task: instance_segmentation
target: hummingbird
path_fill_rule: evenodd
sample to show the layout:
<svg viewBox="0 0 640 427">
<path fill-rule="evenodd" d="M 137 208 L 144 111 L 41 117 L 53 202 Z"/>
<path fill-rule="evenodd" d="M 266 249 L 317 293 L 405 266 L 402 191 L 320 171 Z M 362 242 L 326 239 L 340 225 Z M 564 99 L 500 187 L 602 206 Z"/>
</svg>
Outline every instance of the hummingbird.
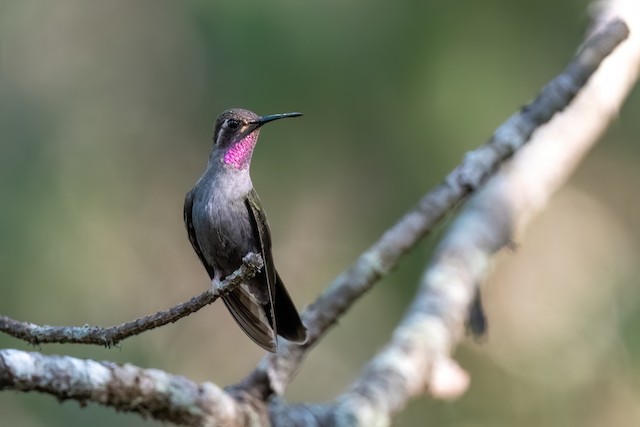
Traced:
<svg viewBox="0 0 640 427">
<path fill-rule="evenodd" d="M 292 342 L 302 343 L 306 341 L 307 332 L 301 321 L 297 310 L 284 285 L 274 265 L 270 232 L 266 216 L 250 177 L 250 162 L 262 125 L 279 119 L 302 116 L 302 113 L 285 113 L 261 116 L 247 110 L 235 108 L 225 111 L 217 118 L 214 129 L 213 144 L 205 171 L 192 189 L 186 194 L 184 206 L 184 219 L 190 242 L 209 275 L 213 286 L 241 266 L 243 257 L 249 252 L 260 253 L 264 262 L 264 268 L 256 275 L 221 298 L 237 323 L 254 342 L 266 350 L 274 353 L 277 348 L 277 334 Z"/>
</svg>

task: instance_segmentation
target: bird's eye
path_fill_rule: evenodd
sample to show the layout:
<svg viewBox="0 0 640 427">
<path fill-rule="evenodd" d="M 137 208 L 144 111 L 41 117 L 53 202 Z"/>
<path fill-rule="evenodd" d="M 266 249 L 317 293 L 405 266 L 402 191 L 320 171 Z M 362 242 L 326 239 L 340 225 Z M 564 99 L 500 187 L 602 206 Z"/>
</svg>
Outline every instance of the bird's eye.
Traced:
<svg viewBox="0 0 640 427">
<path fill-rule="evenodd" d="M 226 124 L 228 128 L 232 130 L 236 130 L 240 127 L 240 123 L 238 120 L 232 119 L 228 119 Z"/>
</svg>

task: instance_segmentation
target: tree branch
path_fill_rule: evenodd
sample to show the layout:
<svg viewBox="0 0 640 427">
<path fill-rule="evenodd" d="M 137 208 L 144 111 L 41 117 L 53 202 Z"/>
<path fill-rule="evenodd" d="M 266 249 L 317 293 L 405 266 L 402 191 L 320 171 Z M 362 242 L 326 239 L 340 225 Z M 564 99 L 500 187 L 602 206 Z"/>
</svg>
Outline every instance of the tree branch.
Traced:
<svg viewBox="0 0 640 427">
<path fill-rule="evenodd" d="M 255 275 L 263 266 L 261 255 L 250 253 L 243 258 L 243 263 L 240 268 L 228 276 L 216 288 L 211 288 L 188 301 L 175 306 L 169 309 L 119 325 L 107 328 L 87 325 L 83 326 L 61 326 L 37 325 L 27 322 L 18 321 L 4 316 L 0 316 L 0 330 L 16 338 L 24 340 L 34 345 L 46 343 L 63 343 L 94 344 L 103 345 L 109 347 L 117 344 L 124 339 L 167 324 L 172 323 L 197 311 L 228 293 L 245 280 Z"/>
<path fill-rule="evenodd" d="M 556 114 L 566 108 L 602 62 L 628 35 L 627 25 L 618 20 L 608 24 L 605 29 L 590 38 L 565 70 L 545 87 L 537 98 L 506 121 L 486 144 L 467 154 L 462 163 L 447 176 L 444 181 L 420 200 L 417 206 L 402 218 L 373 245 L 359 257 L 351 267 L 339 276 L 323 294 L 303 312 L 303 321 L 309 330 L 309 340 L 302 346 L 289 343 L 280 346 L 277 353 L 266 355 L 257 367 L 238 387 L 265 398 L 271 393 L 282 394 L 303 361 L 310 348 L 322 338 L 351 305 L 397 264 L 400 258 L 431 230 L 446 213 L 462 201 L 475 189 L 479 188 L 496 169 L 517 150 L 523 146 L 540 126 L 546 123 Z M 429 301 L 429 311 L 447 312 L 453 308 L 444 301 L 441 309 Z M 369 380 L 354 385 L 355 394 Z M 484 260 L 472 260 L 471 268 L 477 268 L 477 263 Z M 405 333 L 402 328 L 395 334 L 402 337 Z M 438 342 L 445 337 L 430 336 Z M 462 304 L 466 309 L 468 301 L 463 299 Z M 449 349 L 453 343 L 448 343 L 445 347 Z"/>
<path fill-rule="evenodd" d="M 79 359 L 67 356 L 46 356 L 39 353 L 7 349 L 0 351 L 0 390 L 10 389 L 25 392 L 36 391 L 50 394 L 61 400 L 73 399 L 83 405 L 88 401 L 111 407 L 119 411 L 134 412 L 143 416 L 184 425 L 224 425 L 229 427 L 246 425 L 245 414 L 248 408 L 244 408 L 227 393 L 211 383 L 197 384 L 183 377 L 172 375 L 160 370 L 152 369 L 143 369 L 129 364 L 121 365 L 110 362 L 100 362 Z"/>
</svg>

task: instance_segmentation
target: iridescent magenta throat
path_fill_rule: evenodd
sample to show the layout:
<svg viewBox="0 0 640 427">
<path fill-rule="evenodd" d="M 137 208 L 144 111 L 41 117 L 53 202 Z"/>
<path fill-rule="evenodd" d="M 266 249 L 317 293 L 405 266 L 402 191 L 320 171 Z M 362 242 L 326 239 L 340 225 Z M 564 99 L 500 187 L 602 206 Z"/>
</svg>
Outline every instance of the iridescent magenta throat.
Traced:
<svg viewBox="0 0 640 427">
<path fill-rule="evenodd" d="M 232 166 L 237 169 L 243 169 L 249 165 L 253 151 L 258 139 L 258 132 L 252 132 L 237 142 L 232 145 L 224 155 L 224 162 L 227 164 Z"/>
</svg>

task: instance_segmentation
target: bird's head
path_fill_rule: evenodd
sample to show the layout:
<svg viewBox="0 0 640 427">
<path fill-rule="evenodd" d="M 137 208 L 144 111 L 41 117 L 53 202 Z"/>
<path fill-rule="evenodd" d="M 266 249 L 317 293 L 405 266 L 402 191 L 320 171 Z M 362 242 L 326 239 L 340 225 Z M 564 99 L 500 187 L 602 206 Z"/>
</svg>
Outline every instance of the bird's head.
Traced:
<svg viewBox="0 0 640 427">
<path fill-rule="evenodd" d="M 220 160 L 225 164 L 236 169 L 244 169 L 249 167 L 253 151 L 258 139 L 260 128 L 266 123 L 283 118 L 302 116 L 302 114 L 297 112 L 276 114 L 264 116 L 259 116 L 251 111 L 243 109 L 235 108 L 224 112 L 216 119 L 213 141 L 212 158 L 214 153 L 217 153 Z"/>
</svg>

